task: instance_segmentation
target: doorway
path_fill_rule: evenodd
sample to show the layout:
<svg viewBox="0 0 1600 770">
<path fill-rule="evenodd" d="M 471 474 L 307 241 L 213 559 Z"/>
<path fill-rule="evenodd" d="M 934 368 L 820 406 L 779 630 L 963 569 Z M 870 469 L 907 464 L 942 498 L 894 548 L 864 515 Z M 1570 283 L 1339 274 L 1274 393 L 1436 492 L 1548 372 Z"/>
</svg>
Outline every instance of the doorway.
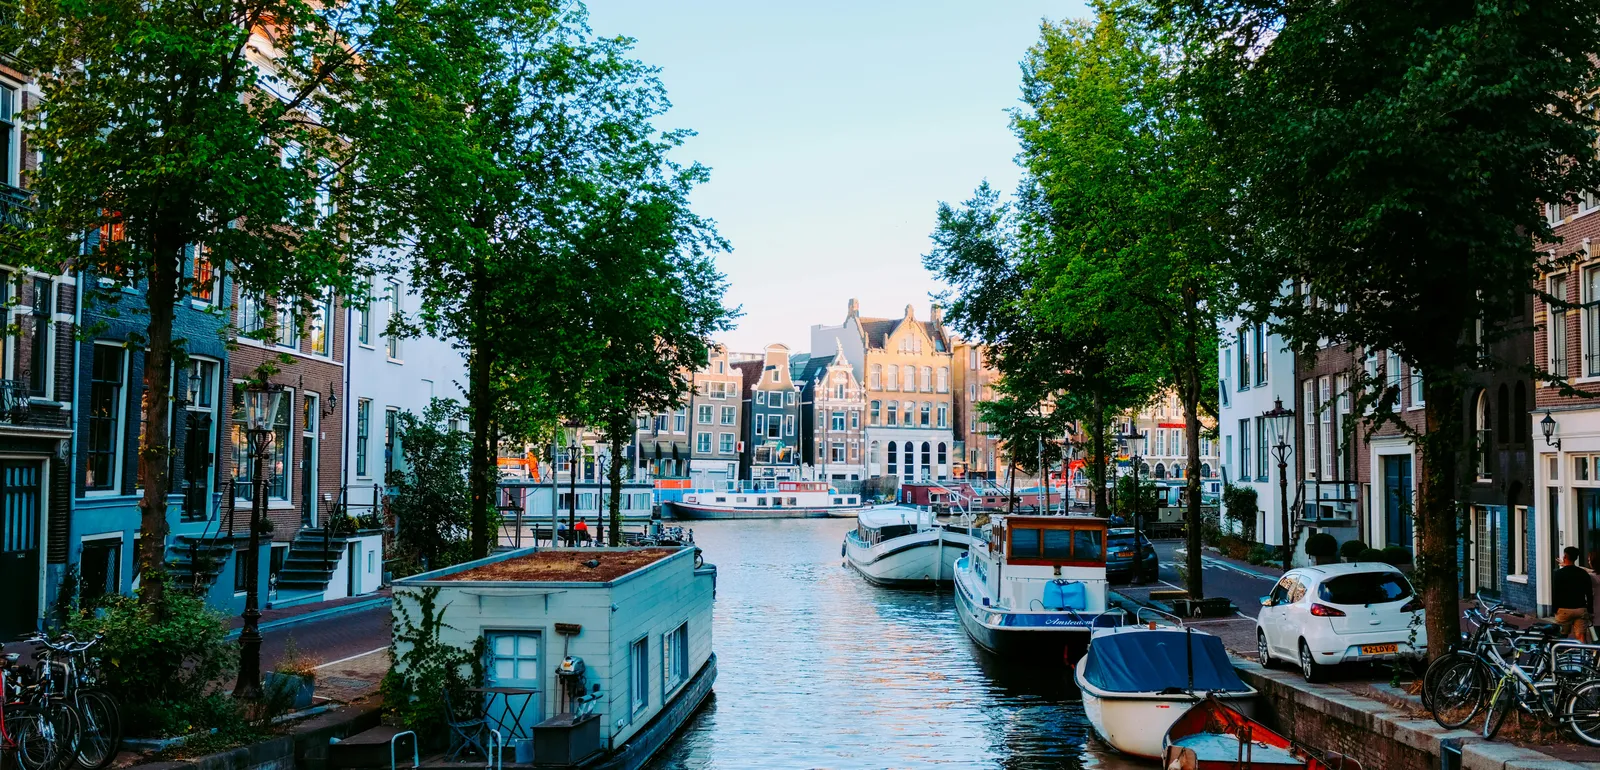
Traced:
<svg viewBox="0 0 1600 770">
<path fill-rule="evenodd" d="M 41 471 L 42 463 L 35 461 L 0 461 L 0 586 L 6 586 L 7 601 L 0 602 L 0 640 L 9 641 L 37 629 L 39 615 L 40 547 L 40 528 L 42 508 Z"/>
<path fill-rule="evenodd" d="M 1412 489 L 1412 459 L 1410 455 L 1387 455 L 1382 457 L 1384 474 L 1385 545 L 1403 547 L 1409 551 L 1413 550 Z"/>
<path fill-rule="evenodd" d="M 1577 543 L 1584 561 L 1583 565 L 1593 570 L 1600 559 L 1600 488 L 1580 488 L 1576 489 L 1578 506 L 1577 515 Z"/>
<path fill-rule="evenodd" d="M 361 570 L 362 566 L 361 555 L 362 548 L 360 541 L 353 541 L 346 544 L 347 580 L 347 596 L 354 596 L 359 595 L 361 587 Z"/>
<path fill-rule="evenodd" d="M 302 526 L 310 528 L 317 526 L 317 468 L 318 464 L 317 447 L 318 440 L 317 431 L 319 417 L 318 398 L 316 394 L 306 393 L 303 400 L 302 435 L 302 444 L 300 453 L 302 514 Z"/>
</svg>

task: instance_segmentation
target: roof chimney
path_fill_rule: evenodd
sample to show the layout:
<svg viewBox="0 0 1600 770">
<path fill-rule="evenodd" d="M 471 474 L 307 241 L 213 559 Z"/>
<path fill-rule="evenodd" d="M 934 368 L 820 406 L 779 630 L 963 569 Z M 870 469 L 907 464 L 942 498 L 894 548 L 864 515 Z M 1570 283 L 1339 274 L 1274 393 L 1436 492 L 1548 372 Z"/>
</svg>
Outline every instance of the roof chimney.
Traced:
<svg viewBox="0 0 1600 770">
<path fill-rule="evenodd" d="M 931 319 L 936 328 L 942 325 L 942 308 L 936 304 L 931 305 Z"/>
<path fill-rule="evenodd" d="M 855 318 L 859 316 L 859 304 L 857 298 L 852 298 L 848 300 L 847 311 L 847 318 Z"/>
<path fill-rule="evenodd" d="M 904 316 L 906 320 L 914 320 L 914 308 L 912 304 L 908 304 L 905 309 L 905 314 Z"/>
</svg>

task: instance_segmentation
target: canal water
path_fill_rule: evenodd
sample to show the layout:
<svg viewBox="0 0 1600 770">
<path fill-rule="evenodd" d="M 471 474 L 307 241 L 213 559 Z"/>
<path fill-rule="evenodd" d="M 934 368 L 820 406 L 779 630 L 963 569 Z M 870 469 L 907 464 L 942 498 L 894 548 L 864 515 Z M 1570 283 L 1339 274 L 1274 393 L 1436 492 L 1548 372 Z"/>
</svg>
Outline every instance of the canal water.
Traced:
<svg viewBox="0 0 1600 770">
<path fill-rule="evenodd" d="M 841 563 L 841 542 L 853 519 L 693 522 L 696 542 L 719 571 L 714 616 L 714 645 L 720 666 L 713 699 L 651 768 L 1011 768 L 1107 768 L 1118 770 L 1155 766 L 1120 757 L 1093 738 L 1066 666 L 1020 666 L 996 659 L 973 644 L 961 629 L 950 592 L 913 592 L 875 588 Z"/>
</svg>

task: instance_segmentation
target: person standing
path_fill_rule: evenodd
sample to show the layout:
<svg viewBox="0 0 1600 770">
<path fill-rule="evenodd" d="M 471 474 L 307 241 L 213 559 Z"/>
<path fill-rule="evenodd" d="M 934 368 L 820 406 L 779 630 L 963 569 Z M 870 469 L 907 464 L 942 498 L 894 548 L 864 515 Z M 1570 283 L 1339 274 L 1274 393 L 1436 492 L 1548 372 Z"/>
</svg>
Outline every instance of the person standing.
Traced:
<svg viewBox="0 0 1600 770">
<path fill-rule="evenodd" d="M 1594 586 L 1589 572 L 1576 564 L 1580 554 L 1578 548 L 1570 546 L 1563 550 L 1562 567 L 1555 572 L 1553 580 L 1553 605 L 1555 609 L 1555 621 L 1561 625 L 1564 633 L 1581 642 L 1588 642 L 1588 630 L 1592 622 L 1594 606 Z"/>
</svg>

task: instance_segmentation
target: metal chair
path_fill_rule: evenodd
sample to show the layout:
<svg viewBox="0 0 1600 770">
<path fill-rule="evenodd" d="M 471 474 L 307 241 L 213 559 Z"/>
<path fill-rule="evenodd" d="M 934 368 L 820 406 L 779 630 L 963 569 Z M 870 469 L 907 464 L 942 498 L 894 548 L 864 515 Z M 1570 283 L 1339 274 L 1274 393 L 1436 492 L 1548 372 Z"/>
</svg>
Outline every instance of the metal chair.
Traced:
<svg viewBox="0 0 1600 770">
<path fill-rule="evenodd" d="M 482 717 L 460 719 L 447 687 L 443 693 L 447 723 L 449 730 L 449 748 L 446 761 L 456 761 L 460 754 L 469 749 L 475 749 L 481 756 L 488 757 L 489 753 L 483 743 L 486 731 L 486 720 Z"/>
</svg>

